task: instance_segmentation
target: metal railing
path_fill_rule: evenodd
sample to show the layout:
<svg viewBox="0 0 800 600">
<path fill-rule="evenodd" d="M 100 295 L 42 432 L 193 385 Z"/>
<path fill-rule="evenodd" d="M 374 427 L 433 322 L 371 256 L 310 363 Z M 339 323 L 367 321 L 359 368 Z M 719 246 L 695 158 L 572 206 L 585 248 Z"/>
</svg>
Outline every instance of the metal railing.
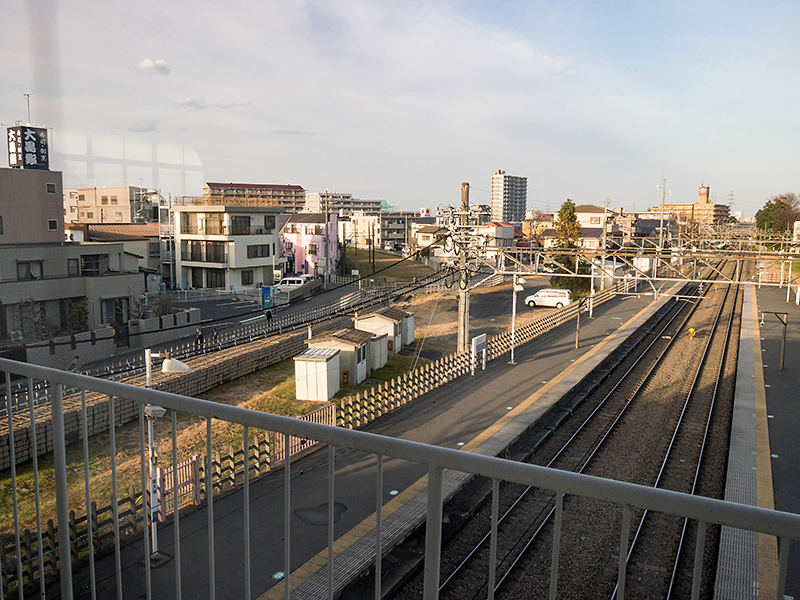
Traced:
<svg viewBox="0 0 800 600">
<path fill-rule="evenodd" d="M 697 521 L 700 525 L 717 524 L 780 537 L 780 561 L 775 598 L 783 598 L 790 541 L 800 539 L 800 515 L 791 514 L 558 470 L 352 430 L 338 428 L 46 368 L 0 359 L 0 368 L 8 380 L 12 374 L 34 381 L 46 380 L 52 390 L 52 432 L 57 528 L 57 559 L 52 574 L 60 584 L 61 599 L 73 599 L 73 578 L 80 568 L 89 572 L 87 587 L 94 593 L 98 585 L 91 519 L 87 539 L 80 544 L 70 536 L 70 508 L 62 396 L 66 386 L 109 396 L 109 415 L 113 423 L 115 406 L 128 401 L 138 407 L 140 452 L 141 491 L 147 490 L 145 447 L 145 405 L 158 405 L 170 411 L 172 426 L 172 465 L 177 468 L 177 414 L 186 413 L 205 419 L 207 457 L 212 456 L 212 418 L 243 426 L 243 440 L 249 440 L 251 430 L 277 432 L 288 448 L 292 436 L 328 444 L 327 506 L 328 510 L 328 598 L 333 599 L 347 582 L 336 569 L 342 568 L 334 557 L 335 489 L 337 452 L 354 450 L 376 456 L 375 548 L 387 549 L 382 536 L 383 466 L 385 459 L 398 459 L 426 465 L 428 473 L 426 523 L 424 598 L 430 600 L 438 598 L 443 504 L 454 492 L 444 492 L 445 471 L 482 476 L 491 480 L 496 494 L 498 481 L 513 482 L 555 492 L 559 505 L 566 494 L 602 501 L 623 509 L 619 548 L 610 549 L 609 554 L 618 553 L 620 580 L 618 598 L 623 598 L 631 510 L 644 509 Z M 10 567 L 4 569 L 2 598 L 24 595 L 18 589 L 26 572 L 46 573 L 44 552 L 41 543 L 34 565 L 20 563 L 22 541 L 18 511 L 15 466 L 11 467 L 16 554 L 6 557 Z M 250 526 L 250 469 L 245 451 L 242 522 L 220 521 L 241 532 L 243 567 L 241 598 L 250 598 L 265 591 L 251 589 L 251 542 L 265 543 Z M 282 511 L 284 542 L 282 550 L 272 545 L 272 552 L 282 553 L 284 598 L 290 598 L 292 568 L 291 557 L 291 503 L 294 466 L 290 457 L 283 465 L 284 502 Z M 127 596 L 122 583 L 140 590 L 143 585 L 148 598 L 153 594 L 150 535 L 143 535 L 144 582 L 123 582 L 119 520 L 114 514 L 114 546 L 116 591 L 118 599 Z M 208 598 L 216 597 L 215 570 L 225 557 L 215 552 L 214 490 L 210 478 L 206 478 L 205 503 L 208 565 L 201 567 L 208 575 Z M 176 598 L 182 598 L 181 563 L 184 540 L 180 531 L 180 510 L 173 516 L 174 592 L 160 591 Z M 551 573 L 551 599 L 556 595 L 562 520 L 557 518 L 553 538 Z M 92 485 L 98 485 L 97 479 L 88 477 L 88 444 L 84 441 L 84 493 L 78 509 L 86 511 L 92 501 Z M 117 494 L 116 440 L 112 427 L 109 450 L 112 465 L 108 477 L 114 498 Z M 41 493 L 37 477 L 34 488 L 38 519 Z M 702 571 L 702 554 L 696 558 L 695 578 Z M 144 515 L 154 514 L 145 492 Z M 41 596 L 45 598 L 45 580 L 38 578 Z M 83 409 L 82 426 L 86 432 L 87 410 Z M 14 420 L 9 412 L 9 429 L 14 432 Z M 36 429 L 31 427 L 32 443 L 36 444 Z M 380 589 L 380 572 L 377 568 L 376 589 Z M 16 416 L 18 422 L 24 421 L 24 413 Z M 208 457 L 207 471 L 212 472 L 211 461 Z M 41 525 L 35 533 L 41 541 Z M 15 453 L 12 434 L 11 453 Z"/>
</svg>

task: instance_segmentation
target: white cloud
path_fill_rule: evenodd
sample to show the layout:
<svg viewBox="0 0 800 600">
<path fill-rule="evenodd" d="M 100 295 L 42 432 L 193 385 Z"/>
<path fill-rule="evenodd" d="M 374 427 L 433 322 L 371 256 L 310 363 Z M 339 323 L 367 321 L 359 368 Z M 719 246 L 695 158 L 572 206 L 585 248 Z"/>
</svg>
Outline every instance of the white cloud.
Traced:
<svg viewBox="0 0 800 600">
<path fill-rule="evenodd" d="M 206 101 L 204 97 L 198 97 L 194 98 L 188 97 L 182 97 L 184 98 L 179 98 L 174 101 L 176 105 L 194 110 L 200 110 L 209 108 L 230 109 L 242 107 L 250 105 L 250 102 L 243 102 L 221 101 L 210 103 Z"/>
<path fill-rule="evenodd" d="M 145 75 L 170 75 L 171 69 L 163 59 L 152 60 L 148 58 L 141 61 L 134 66 L 133 70 L 136 74 Z"/>
</svg>

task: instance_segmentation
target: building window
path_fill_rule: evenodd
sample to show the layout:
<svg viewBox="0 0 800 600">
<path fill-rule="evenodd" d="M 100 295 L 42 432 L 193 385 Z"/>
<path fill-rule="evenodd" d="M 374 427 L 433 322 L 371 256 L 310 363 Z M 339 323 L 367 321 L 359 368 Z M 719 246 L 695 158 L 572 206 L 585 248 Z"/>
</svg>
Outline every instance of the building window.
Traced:
<svg viewBox="0 0 800 600">
<path fill-rule="evenodd" d="M 93 212 L 87 212 L 87 218 L 91 219 L 95 217 L 94 216 Z"/>
<path fill-rule="evenodd" d="M 600 224 L 601 219 L 599 218 L 601 217 L 590 217 L 590 224 Z"/>
<path fill-rule="evenodd" d="M 77 206 L 70 206 L 70 213 L 77 213 Z"/>
<path fill-rule="evenodd" d="M 108 196 L 102 196 L 101 199 L 101 204 L 104 205 L 108 205 L 109 201 Z"/>
<path fill-rule="evenodd" d="M 231 235 L 250 235 L 250 216 L 234 216 L 232 219 L 232 228 Z"/>
<path fill-rule="evenodd" d="M 80 267 L 78 259 L 68 259 L 68 276 L 80 276 Z"/>
<path fill-rule="evenodd" d="M 30 261 L 26 262 L 17 262 L 18 280 L 26 280 L 43 279 L 43 265 L 42 261 Z"/>
<path fill-rule="evenodd" d="M 111 203 L 111 205 L 118 205 L 118 197 L 116 196 L 112 196 L 110 197 Z"/>
<path fill-rule="evenodd" d="M 159 249 L 159 243 L 157 242 L 151 242 L 148 244 L 149 248 L 149 255 L 152 256 L 157 256 L 160 254 Z"/>
<path fill-rule="evenodd" d="M 56 194 L 57 188 L 56 190 L 56 185 L 57 184 L 48 182 L 47 184 L 46 182 L 46 193 L 51 194 Z"/>
<path fill-rule="evenodd" d="M 242 270 L 241 273 L 241 281 L 242 285 L 252 285 L 254 280 L 253 270 Z"/>
<path fill-rule="evenodd" d="M 86 216 L 86 213 L 82 211 L 81 213 L 80 211 L 80 217 L 83 218 Z"/>
<path fill-rule="evenodd" d="M 270 257 L 270 246 L 267 244 L 260 245 L 247 245 L 247 258 L 263 258 Z"/>
<path fill-rule="evenodd" d="M 48 219 L 47 224 L 48 231 L 57 231 L 58 227 L 58 223 L 57 219 Z"/>
<path fill-rule="evenodd" d="M 120 212 L 116 212 L 115 215 L 115 220 L 116 222 L 120 222 L 123 220 L 122 217 L 122 213 Z"/>
<path fill-rule="evenodd" d="M 79 195 L 78 196 L 78 200 L 81 201 L 85 201 L 85 195 L 81 194 Z"/>
<path fill-rule="evenodd" d="M 265 215 L 265 229 L 267 230 L 271 230 L 275 228 L 276 223 L 276 219 L 275 215 Z"/>
<path fill-rule="evenodd" d="M 85 255 L 81 257 L 81 275 L 86 276 L 96 276 L 100 275 L 100 255 Z"/>
<path fill-rule="evenodd" d="M 308 254 L 311 255 L 316 255 L 318 251 L 318 245 L 316 244 L 309 244 L 308 249 Z"/>
</svg>

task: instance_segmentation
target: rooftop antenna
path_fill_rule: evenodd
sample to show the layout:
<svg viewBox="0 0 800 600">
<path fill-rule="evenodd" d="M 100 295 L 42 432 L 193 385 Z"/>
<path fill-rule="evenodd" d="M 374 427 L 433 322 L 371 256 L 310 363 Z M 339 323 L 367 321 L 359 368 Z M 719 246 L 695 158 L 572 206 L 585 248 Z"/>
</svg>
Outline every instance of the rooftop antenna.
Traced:
<svg viewBox="0 0 800 600">
<path fill-rule="evenodd" d="M 31 125 L 31 121 L 30 102 L 30 96 L 35 94 L 31 93 L 24 93 L 26 94 L 22 94 L 26 97 L 27 109 L 27 125 Z"/>
</svg>

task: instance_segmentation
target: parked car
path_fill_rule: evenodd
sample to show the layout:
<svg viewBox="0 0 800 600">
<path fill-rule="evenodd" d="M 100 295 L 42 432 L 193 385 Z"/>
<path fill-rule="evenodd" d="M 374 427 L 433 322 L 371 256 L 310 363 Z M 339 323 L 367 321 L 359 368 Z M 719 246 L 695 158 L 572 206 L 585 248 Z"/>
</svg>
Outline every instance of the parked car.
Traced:
<svg viewBox="0 0 800 600">
<path fill-rule="evenodd" d="M 273 290 L 274 292 L 283 293 L 296 289 L 303 285 L 308 280 L 304 280 L 303 276 L 298 276 L 296 277 L 286 277 L 282 279 L 277 285 L 275 285 Z"/>
<path fill-rule="evenodd" d="M 538 291 L 534 294 L 526 297 L 525 304 L 532 308 L 537 306 L 561 308 L 571 303 L 572 299 L 571 291 L 566 289 L 545 288 Z"/>
</svg>

